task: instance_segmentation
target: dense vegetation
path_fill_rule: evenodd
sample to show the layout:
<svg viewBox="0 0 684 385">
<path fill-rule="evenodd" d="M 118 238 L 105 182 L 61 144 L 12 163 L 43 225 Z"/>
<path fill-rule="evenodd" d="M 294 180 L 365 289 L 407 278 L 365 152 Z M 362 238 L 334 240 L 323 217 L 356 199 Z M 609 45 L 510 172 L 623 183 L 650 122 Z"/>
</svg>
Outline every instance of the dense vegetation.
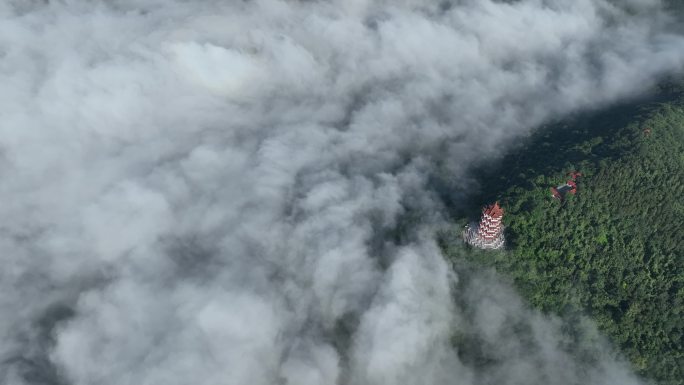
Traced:
<svg viewBox="0 0 684 385">
<path fill-rule="evenodd" d="M 481 181 L 482 193 L 475 197 L 469 211 L 470 217 L 476 217 L 478 204 L 498 199 L 506 211 L 505 219 L 508 250 L 499 252 L 465 251 L 462 244 L 453 241 L 442 244 L 448 256 L 494 267 L 512 279 L 520 291 L 535 307 L 569 317 L 573 314 L 589 314 L 630 360 L 637 372 L 662 384 L 684 384 L 684 202 L 684 97 L 675 89 L 663 94 L 657 103 L 631 104 L 542 129 L 522 147 L 510 154 L 498 165 L 483 165 Z M 550 196 L 549 187 L 563 183 L 572 169 L 582 171 L 578 195 L 568 197 L 562 204 Z"/>
</svg>

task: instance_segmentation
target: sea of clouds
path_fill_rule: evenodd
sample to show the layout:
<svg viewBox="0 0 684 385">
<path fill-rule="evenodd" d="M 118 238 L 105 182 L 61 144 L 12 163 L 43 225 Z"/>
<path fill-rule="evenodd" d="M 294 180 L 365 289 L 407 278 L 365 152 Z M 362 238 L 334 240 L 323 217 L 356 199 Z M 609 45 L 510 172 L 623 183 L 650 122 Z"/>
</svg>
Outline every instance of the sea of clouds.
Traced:
<svg viewBox="0 0 684 385">
<path fill-rule="evenodd" d="M 594 384 L 639 384 L 626 365 L 596 336 L 598 359 L 581 360 L 566 350 L 559 320 L 533 311 L 491 272 L 471 272 L 467 278 L 444 261 L 434 239 L 435 228 L 443 223 L 442 205 L 429 182 L 437 163 L 453 177 L 455 191 L 467 189 L 472 164 L 490 158 L 546 121 L 579 110 L 603 106 L 646 90 L 664 76 L 684 69 L 683 19 L 656 0 L 387 1 L 205 0 L 0 0 L 0 383 L 11 385 L 165 385 Z M 474 340 L 487 365 L 463 358 L 467 340 Z"/>
</svg>

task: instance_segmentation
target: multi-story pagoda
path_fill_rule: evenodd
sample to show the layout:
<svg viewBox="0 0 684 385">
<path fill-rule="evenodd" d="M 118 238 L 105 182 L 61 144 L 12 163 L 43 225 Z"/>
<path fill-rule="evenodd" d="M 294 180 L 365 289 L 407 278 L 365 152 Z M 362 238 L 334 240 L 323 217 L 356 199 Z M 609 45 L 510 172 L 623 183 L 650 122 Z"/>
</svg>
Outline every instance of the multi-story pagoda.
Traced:
<svg viewBox="0 0 684 385">
<path fill-rule="evenodd" d="M 504 227 L 502 223 L 502 219 L 504 211 L 497 203 L 484 207 L 479 225 L 474 223 L 466 226 L 463 232 L 463 238 L 465 242 L 475 247 L 483 249 L 499 249 L 503 247 L 505 242 L 504 233 Z"/>
</svg>

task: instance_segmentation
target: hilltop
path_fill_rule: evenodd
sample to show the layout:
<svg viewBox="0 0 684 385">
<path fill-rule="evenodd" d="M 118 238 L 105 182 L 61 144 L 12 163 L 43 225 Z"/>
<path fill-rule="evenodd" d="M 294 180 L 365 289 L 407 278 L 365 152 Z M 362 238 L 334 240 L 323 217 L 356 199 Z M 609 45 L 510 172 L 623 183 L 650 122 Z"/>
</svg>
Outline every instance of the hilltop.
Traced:
<svg viewBox="0 0 684 385">
<path fill-rule="evenodd" d="M 508 243 L 506 251 L 486 252 L 464 248 L 455 235 L 461 229 L 457 226 L 441 240 L 446 256 L 482 266 L 490 266 L 513 281 L 520 293 L 536 308 L 571 319 L 587 313 L 631 362 L 637 372 L 662 384 L 684 384 L 684 202 L 684 97 L 679 86 L 669 85 L 649 100 L 638 101 L 569 119 L 540 129 L 527 141 L 494 164 L 482 165 L 478 173 L 481 192 L 474 196 L 467 210 L 455 211 L 455 222 L 462 224 L 478 215 L 480 205 L 499 199 L 506 212 L 504 218 Z M 563 203 L 552 198 L 548 188 L 565 182 L 567 173 L 574 170 L 581 171 L 578 194 L 567 196 Z"/>
</svg>

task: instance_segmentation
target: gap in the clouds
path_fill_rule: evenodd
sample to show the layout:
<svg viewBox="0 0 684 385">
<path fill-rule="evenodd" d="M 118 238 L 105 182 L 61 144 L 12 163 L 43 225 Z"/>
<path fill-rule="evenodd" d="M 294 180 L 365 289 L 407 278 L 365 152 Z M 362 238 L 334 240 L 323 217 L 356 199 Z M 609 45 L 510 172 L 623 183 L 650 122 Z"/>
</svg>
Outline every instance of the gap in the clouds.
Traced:
<svg viewBox="0 0 684 385">
<path fill-rule="evenodd" d="M 502 193 L 514 186 L 529 188 L 532 186 L 531 179 L 541 175 L 553 175 L 568 169 L 598 167 L 601 161 L 609 161 L 621 158 L 629 148 L 617 145 L 613 140 L 615 134 L 631 122 L 642 120 L 659 104 L 674 100 L 681 96 L 682 89 L 671 83 L 664 83 L 647 95 L 606 108 L 578 113 L 560 120 L 540 127 L 533 131 L 530 137 L 509 148 L 502 158 L 486 161 L 476 166 L 473 171 L 477 181 L 475 193 L 468 195 L 467 203 L 462 206 L 452 208 L 452 217 L 461 217 L 476 214 L 484 203 L 499 199 Z"/>
<path fill-rule="evenodd" d="M 545 313 L 561 316 L 563 337 L 567 339 L 567 351 L 581 360 L 591 360 L 597 353 L 585 342 L 592 339 L 584 324 L 588 315 L 621 354 L 628 358 L 637 373 L 665 384 L 680 384 L 684 374 L 684 322 L 679 314 L 684 310 L 684 266 L 682 241 L 684 207 L 680 202 L 684 187 L 684 91 L 681 82 L 671 81 L 663 84 L 647 97 L 595 111 L 582 113 L 540 128 L 502 158 L 479 166 L 473 183 L 480 190 L 469 196 L 468 205 L 449 207 L 455 225 L 441 236 L 441 246 L 458 271 L 477 271 L 485 267 L 492 268 L 515 287 L 531 306 Z M 507 226 L 507 251 L 487 252 L 465 248 L 459 238 L 460 226 L 478 217 L 481 206 L 498 199 L 506 211 L 504 222 Z M 492 354 L 482 351 L 482 343 L 475 334 L 456 333 L 454 341 L 465 363 L 484 368 L 494 364 Z M 550 197 L 549 188 L 562 182 L 571 170 L 582 171 L 578 195 L 569 197 L 563 204 Z M 468 286 L 469 273 L 461 273 L 460 290 Z M 526 332 L 519 330 L 522 341 Z"/>
</svg>

